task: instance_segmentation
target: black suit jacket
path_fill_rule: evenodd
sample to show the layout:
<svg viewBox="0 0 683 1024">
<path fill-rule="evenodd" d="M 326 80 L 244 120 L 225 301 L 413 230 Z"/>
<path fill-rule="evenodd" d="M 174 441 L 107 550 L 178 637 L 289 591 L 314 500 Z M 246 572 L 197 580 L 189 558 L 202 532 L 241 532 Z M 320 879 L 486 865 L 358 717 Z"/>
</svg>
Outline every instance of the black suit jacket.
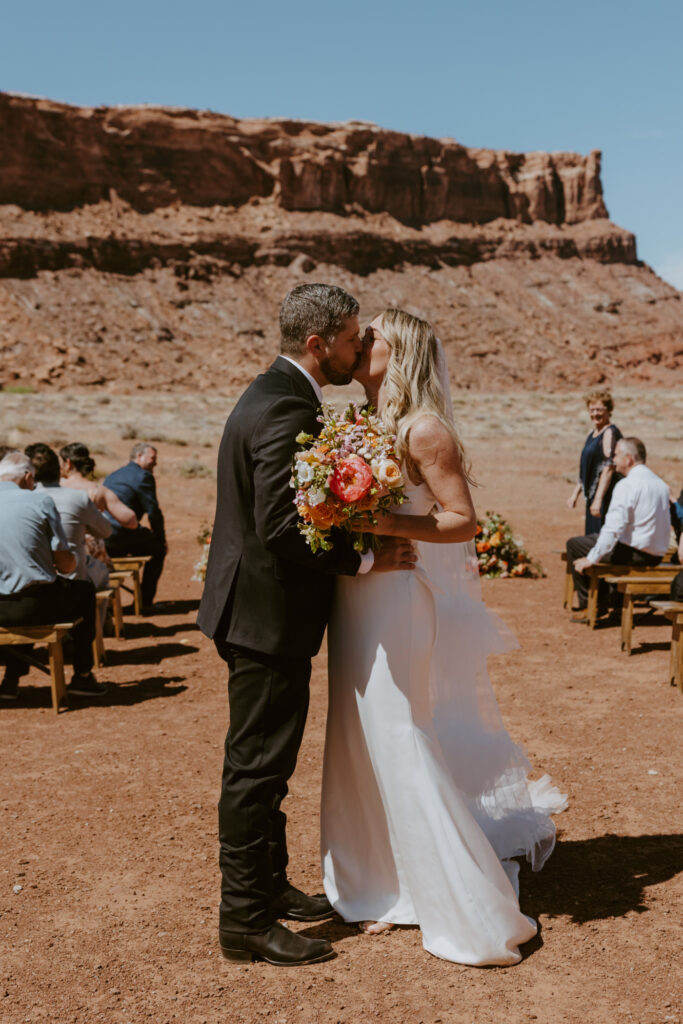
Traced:
<svg viewBox="0 0 683 1024">
<path fill-rule="evenodd" d="M 295 438 L 301 430 L 314 434 L 319 432 L 317 395 L 300 370 L 280 356 L 270 368 L 252 382 L 227 420 L 219 450 L 217 507 L 198 622 L 202 631 L 208 636 L 265 653 L 290 657 L 309 657 L 318 652 L 330 612 L 335 574 L 356 575 L 361 559 L 346 536 L 339 534 L 332 551 L 313 554 L 297 527 L 297 513 L 290 484 L 292 459 L 298 447 Z"/>
</svg>

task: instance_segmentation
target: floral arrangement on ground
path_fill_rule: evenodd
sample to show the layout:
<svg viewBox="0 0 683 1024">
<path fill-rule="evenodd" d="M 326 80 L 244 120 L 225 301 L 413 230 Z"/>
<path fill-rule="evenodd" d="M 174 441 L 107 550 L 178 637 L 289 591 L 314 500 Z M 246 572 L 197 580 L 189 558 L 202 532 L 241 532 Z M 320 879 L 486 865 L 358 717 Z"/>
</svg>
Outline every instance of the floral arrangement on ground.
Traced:
<svg viewBox="0 0 683 1024">
<path fill-rule="evenodd" d="M 525 548 L 522 540 L 514 536 L 511 526 L 499 513 L 487 511 L 484 518 L 478 520 L 475 541 L 480 575 L 486 578 L 506 578 L 515 577 L 538 578 L 546 575 L 541 565 L 530 557 Z"/>
<path fill-rule="evenodd" d="M 195 565 L 192 580 L 201 582 L 205 581 L 211 537 L 212 531 L 210 527 L 206 526 L 202 528 L 197 536 L 197 540 L 203 549 L 199 560 Z"/>
</svg>

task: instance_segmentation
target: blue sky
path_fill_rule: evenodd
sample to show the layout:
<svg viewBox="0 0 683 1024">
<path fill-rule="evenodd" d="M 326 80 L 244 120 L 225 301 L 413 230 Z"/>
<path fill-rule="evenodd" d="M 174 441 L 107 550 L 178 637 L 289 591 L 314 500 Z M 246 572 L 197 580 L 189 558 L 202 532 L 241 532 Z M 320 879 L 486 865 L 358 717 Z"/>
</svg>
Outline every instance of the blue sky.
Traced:
<svg viewBox="0 0 683 1024">
<path fill-rule="evenodd" d="M 114 5 L 82 0 L 23 0 L 5 6 L 0 43 L 0 89 L 37 95 L 82 105 L 152 103 L 213 109 L 236 116 L 283 116 L 326 121 L 357 119 L 408 132 L 453 137 L 465 145 L 525 150 L 603 151 L 603 183 L 610 217 L 637 235 L 639 256 L 683 290 L 683 59 L 683 4 L 678 0 L 575 0 L 567 4 L 551 0 L 412 0 L 348 0 L 344 3 L 306 0 L 193 0 L 120 0 Z"/>
</svg>

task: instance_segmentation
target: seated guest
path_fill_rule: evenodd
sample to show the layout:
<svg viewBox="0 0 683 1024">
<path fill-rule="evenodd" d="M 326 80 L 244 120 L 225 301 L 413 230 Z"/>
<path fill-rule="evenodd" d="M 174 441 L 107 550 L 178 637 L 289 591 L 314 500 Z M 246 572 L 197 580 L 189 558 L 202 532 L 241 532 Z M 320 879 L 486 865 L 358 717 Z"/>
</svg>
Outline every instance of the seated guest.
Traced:
<svg viewBox="0 0 683 1024">
<path fill-rule="evenodd" d="M 112 533 L 112 526 L 83 490 L 60 486 L 60 464 L 56 453 L 47 444 L 37 443 L 28 446 L 24 451 L 33 464 L 36 489 L 45 489 L 56 505 L 69 546 L 77 561 L 76 569 L 68 577 L 75 579 L 90 579 L 96 589 L 103 589 L 108 581 L 108 571 L 105 565 L 89 556 L 86 545 L 86 531 L 97 538 L 106 538 Z"/>
<path fill-rule="evenodd" d="M 615 470 L 623 477 L 614 488 L 609 509 L 600 532 L 571 538 L 567 543 L 567 559 L 572 568 L 575 589 L 578 597 L 578 614 L 573 617 L 574 621 L 585 621 L 588 587 L 585 572 L 588 567 L 599 562 L 647 567 L 658 564 L 667 550 L 670 536 L 669 493 L 667 484 L 646 466 L 646 450 L 642 441 L 634 437 L 626 437 L 617 442 L 614 457 Z M 607 592 L 605 586 L 600 594 L 604 601 Z"/>
<path fill-rule="evenodd" d="M 157 450 L 145 441 L 134 445 L 131 451 L 129 463 L 110 474 L 105 480 L 105 485 L 116 493 L 121 500 L 133 510 L 139 521 L 146 513 L 150 528 L 139 526 L 134 530 L 124 530 L 112 519 L 113 531 L 106 543 L 108 553 L 113 557 L 141 555 L 150 555 L 151 559 L 145 566 L 141 585 L 143 610 L 148 613 L 152 610 L 155 595 L 167 548 L 165 536 L 164 518 L 158 503 L 153 471 L 157 461 Z"/>
<path fill-rule="evenodd" d="M 33 491 L 33 466 L 23 453 L 8 453 L 0 462 L 0 625 L 6 627 L 48 624 L 82 619 L 72 630 L 74 674 L 68 687 L 69 693 L 91 697 L 105 694 L 108 687 L 97 682 L 92 673 L 96 607 L 94 587 L 90 581 L 63 578 L 56 573 L 71 574 L 76 568 L 76 558 L 69 548 L 55 504 L 45 491 Z M 15 699 L 19 680 L 25 669 L 20 659 L 14 659 L 11 650 L 5 652 L 7 666 L 0 692 L 2 699 Z"/>
<path fill-rule="evenodd" d="M 72 443 L 62 448 L 59 453 L 62 486 L 85 491 L 99 510 L 107 513 L 113 523 L 126 529 L 135 529 L 138 525 L 138 520 L 133 510 L 123 503 L 111 489 L 98 483 L 91 478 L 95 467 L 95 461 L 91 458 L 88 447 L 80 443 Z"/>
</svg>

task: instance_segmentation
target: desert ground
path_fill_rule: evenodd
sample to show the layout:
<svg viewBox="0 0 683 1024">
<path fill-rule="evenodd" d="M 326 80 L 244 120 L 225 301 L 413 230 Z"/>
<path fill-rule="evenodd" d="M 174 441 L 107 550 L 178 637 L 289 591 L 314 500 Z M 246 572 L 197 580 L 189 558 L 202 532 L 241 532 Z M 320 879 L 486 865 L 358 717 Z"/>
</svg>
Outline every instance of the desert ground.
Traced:
<svg viewBox="0 0 683 1024">
<path fill-rule="evenodd" d="M 519 650 L 490 660 L 491 677 L 509 730 L 527 749 L 536 776 L 547 771 L 570 801 L 557 820 L 558 847 L 540 875 L 522 868 L 521 904 L 542 926 L 515 968 L 474 969 L 438 960 L 423 951 L 418 930 L 406 927 L 373 939 L 337 919 L 298 928 L 333 940 L 338 956 L 328 963 L 293 970 L 227 964 L 217 946 L 218 885 L 216 811 L 227 717 L 226 674 L 210 643 L 193 625 L 202 586 L 190 578 L 200 552 L 195 535 L 213 519 L 216 449 L 231 397 L 143 392 L 133 396 L 85 393 L 0 394 L 0 440 L 14 444 L 81 440 L 90 444 L 103 474 L 124 461 L 133 438 L 153 438 L 159 449 L 158 490 L 167 519 L 170 551 L 158 598 L 172 603 L 169 613 L 146 619 L 126 618 L 126 639 L 108 641 L 109 661 L 98 677 L 111 684 L 108 696 L 97 704 L 81 701 L 59 717 L 52 714 L 47 678 L 34 669 L 24 681 L 17 704 L 0 707 L 2 745 L 0 895 L 0 1018 L 8 1024 L 124 1024 L 180 1022 L 184 1024 L 359 1024 L 370 1019 L 397 1024 L 517 1024 L 523 1022 L 680 1024 L 683 991 L 679 972 L 683 823 L 681 819 L 681 694 L 667 683 L 669 624 L 643 610 L 636 617 L 632 657 L 620 653 L 618 629 L 572 625 L 561 603 L 563 569 L 558 554 L 568 536 L 583 531 L 583 512 L 566 508 L 588 423 L 579 394 L 459 392 L 454 404 L 480 486 L 474 495 L 479 510 L 501 511 L 547 570 L 546 579 L 484 581 L 485 600 L 518 634 Z M 319 892 L 318 805 L 326 707 L 325 651 L 315 660 L 310 716 L 288 803 L 292 882 L 310 892 Z M 678 491 L 683 484 L 683 393 L 617 390 L 614 422 L 646 440 L 652 466 Z"/>
</svg>

